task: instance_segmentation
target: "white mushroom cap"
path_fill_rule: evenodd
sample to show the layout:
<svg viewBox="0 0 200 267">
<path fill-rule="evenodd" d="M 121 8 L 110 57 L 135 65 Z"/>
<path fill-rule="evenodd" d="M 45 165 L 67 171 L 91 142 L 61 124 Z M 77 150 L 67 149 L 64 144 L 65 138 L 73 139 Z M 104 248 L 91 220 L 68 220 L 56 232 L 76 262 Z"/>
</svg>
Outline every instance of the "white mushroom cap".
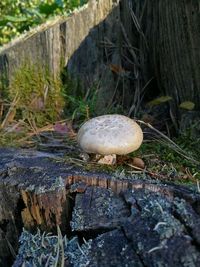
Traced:
<svg viewBox="0 0 200 267">
<path fill-rule="evenodd" d="M 94 118 L 90 120 L 83 124 L 78 133 L 78 142 L 80 146 L 85 152 L 98 154 L 105 155 L 115 154 L 120 155 L 124 155 L 137 150 L 140 146 L 143 140 L 143 133 L 139 125 L 134 121 L 126 116 L 114 114 L 115 115 L 105 115 Z"/>
</svg>

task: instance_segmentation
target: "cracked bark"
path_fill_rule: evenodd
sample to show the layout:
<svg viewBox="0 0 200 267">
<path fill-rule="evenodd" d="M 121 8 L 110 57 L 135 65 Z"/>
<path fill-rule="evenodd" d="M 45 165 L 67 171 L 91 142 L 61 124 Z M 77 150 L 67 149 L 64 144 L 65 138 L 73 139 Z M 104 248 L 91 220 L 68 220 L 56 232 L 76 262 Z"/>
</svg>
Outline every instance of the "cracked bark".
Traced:
<svg viewBox="0 0 200 267">
<path fill-rule="evenodd" d="M 180 250 L 179 261 L 183 261 L 181 254 L 189 257 L 185 250 L 189 247 L 188 251 L 197 258 L 191 260 L 195 263 L 199 261 L 199 244 L 200 236 L 198 231 L 200 218 L 200 195 L 186 188 L 186 187 L 149 180 L 135 180 L 129 177 L 122 179 L 109 174 L 92 171 L 85 171 L 62 160 L 57 154 L 26 150 L 0 149 L 0 256 L 1 264 L 9 261 L 11 253 L 10 247 L 17 251 L 18 243 L 17 241 L 23 227 L 30 230 L 34 230 L 38 227 L 46 231 L 54 231 L 59 224 L 62 231 L 70 235 L 75 232 L 86 238 L 92 237 L 94 248 L 96 247 L 96 237 L 99 233 L 103 240 L 114 239 L 115 233 L 110 233 L 116 229 L 122 229 L 128 239 L 124 244 L 129 243 L 127 250 L 131 251 L 129 241 L 133 250 L 138 256 L 145 262 L 145 267 L 155 263 L 156 259 L 161 257 L 163 262 L 170 255 L 172 262 L 178 263 L 169 252 L 178 247 L 180 243 L 184 244 Z M 166 217 L 170 226 L 162 231 L 168 236 L 163 236 L 163 233 L 158 233 L 153 230 L 158 223 L 163 221 Z M 153 250 L 165 241 L 169 248 Z M 93 250 L 89 252 L 92 262 L 97 256 Z M 103 262 L 102 256 L 104 251 L 98 248 L 99 260 Z M 118 232 L 117 236 L 123 234 Z M 115 246 L 119 246 L 110 241 Z M 148 254 L 147 250 L 152 252 Z"/>
</svg>

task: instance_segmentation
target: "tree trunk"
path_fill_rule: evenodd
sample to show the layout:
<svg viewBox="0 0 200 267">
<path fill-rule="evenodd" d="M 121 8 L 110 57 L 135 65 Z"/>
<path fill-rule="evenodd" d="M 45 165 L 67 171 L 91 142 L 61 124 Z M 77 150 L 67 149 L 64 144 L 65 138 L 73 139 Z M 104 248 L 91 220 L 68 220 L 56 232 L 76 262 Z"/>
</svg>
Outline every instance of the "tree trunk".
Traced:
<svg viewBox="0 0 200 267">
<path fill-rule="evenodd" d="M 146 35 L 150 49 L 150 56 L 153 63 L 154 72 L 160 89 L 163 93 L 172 97 L 177 111 L 179 104 L 185 101 L 191 101 L 195 104 L 195 108 L 199 110 L 200 106 L 200 36 L 199 32 L 200 26 L 200 8 L 198 0 L 185 0 L 181 1 L 177 0 L 166 0 L 160 1 L 148 0 L 147 5 L 146 28 L 151 29 L 146 34 Z"/>
</svg>

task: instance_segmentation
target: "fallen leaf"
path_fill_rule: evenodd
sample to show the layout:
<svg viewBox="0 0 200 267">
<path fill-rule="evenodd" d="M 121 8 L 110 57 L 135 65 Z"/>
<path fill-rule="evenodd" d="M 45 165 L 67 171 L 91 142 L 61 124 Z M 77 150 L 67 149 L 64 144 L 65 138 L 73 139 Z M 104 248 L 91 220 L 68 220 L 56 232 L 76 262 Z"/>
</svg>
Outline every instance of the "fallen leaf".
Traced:
<svg viewBox="0 0 200 267">
<path fill-rule="evenodd" d="M 120 65 L 110 64 L 110 67 L 111 71 L 112 71 L 118 74 L 121 73 L 123 73 L 125 71 Z"/>
<path fill-rule="evenodd" d="M 67 133 L 65 134 L 69 133 L 70 129 L 68 127 L 65 123 L 62 123 L 56 122 L 54 126 L 54 131 L 60 133 L 64 134 Z"/>
<path fill-rule="evenodd" d="M 148 114 L 144 114 L 141 119 L 143 121 L 146 123 L 148 123 L 152 124 L 154 121 L 155 120 L 154 117 Z"/>
<path fill-rule="evenodd" d="M 155 106 L 169 101 L 173 98 L 169 96 L 161 96 L 161 97 L 154 99 L 146 104 L 150 106 Z"/>
<path fill-rule="evenodd" d="M 193 110 L 195 106 L 195 104 L 193 102 L 189 101 L 185 101 L 183 102 L 178 106 L 181 108 L 187 110 Z"/>
</svg>

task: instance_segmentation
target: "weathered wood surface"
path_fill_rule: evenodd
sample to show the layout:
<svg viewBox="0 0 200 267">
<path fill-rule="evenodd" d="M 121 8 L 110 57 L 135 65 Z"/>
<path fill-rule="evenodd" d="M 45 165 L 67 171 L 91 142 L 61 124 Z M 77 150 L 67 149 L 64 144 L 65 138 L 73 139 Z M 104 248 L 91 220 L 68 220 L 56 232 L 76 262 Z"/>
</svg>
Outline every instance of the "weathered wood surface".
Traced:
<svg viewBox="0 0 200 267">
<path fill-rule="evenodd" d="M 141 51 L 135 36 L 131 32 L 136 30 L 131 15 L 131 6 L 132 0 L 89 0 L 88 4 L 80 10 L 75 12 L 67 18 L 61 18 L 47 23 L 28 33 L 0 50 L 0 81 L 5 87 L 9 85 L 15 75 L 15 70 L 26 64 L 33 64 L 48 67 L 55 76 L 65 69 L 76 81 L 80 80 L 83 85 L 83 90 L 87 91 L 88 87 L 98 87 L 96 113 L 102 113 L 102 108 L 110 108 L 114 105 L 120 104 L 128 111 L 134 100 L 137 110 L 140 100 L 140 92 L 136 91 L 142 86 L 140 73 L 138 77 L 138 71 L 147 65 L 144 61 L 139 68 L 139 56 L 137 51 Z M 71 93 L 77 95 L 77 88 L 71 88 Z M 131 46 L 136 46 L 135 51 Z M 137 71 L 134 69 L 137 64 Z"/>
<path fill-rule="evenodd" d="M 80 79 L 85 87 L 92 86 L 100 82 L 99 91 L 99 106 L 105 105 L 105 96 L 107 100 L 106 105 L 110 101 L 115 87 L 116 79 L 111 70 L 109 64 L 120 64 L 119 49 L 116 49 L 116 53 L 110 53 L 120 37 L 120 30 L 119 26 L 120 18 L 120 13 L 119 0 L 89 0 L 88 4 L 83 7 L 79 10 L 75 12 L 67 18 L 61 18 L 41 26 L 5 47 L 0 50 L 0 81 L 5 85 L 10 83 L 15 74 L 15 70 L 24 64 L 36 64 L 50 69 L 53 76 L 60 75 L 64 67 L 73 76 L 76 81 Z M 73 93 L 76 94 L 76 88 L 72 88 Z M 107 90 L 108 86 L 111 89 Z"/>
<path fill-rule="evenodd" d="M 147 5 L 145 18 L 143 21 L 145 26 L 146 36 L 150 49 L 149 51 L 155 75 L 160 89 L 166 94 L 172 96 L 177 108 L 180 103 L 184 101 L 191 101 L 195 103 L 197 109 L 199 110 L 200 106 L 200 53 L 199 49 L 200 43 L 200 37 L 199 33 L 200 25 L 199 13 L 200 15 L 199 5 L 199 1 L 193 0 L 186 1 L 172 0 L 156 1 L 148 0 Z"/>
<path fill-rule="evenodd" d="M 200 222 L 200 216 L 195 207 L 182 198 L 165 195 L 161 192 L 155 192 L 142 188 L 128 189 L 118 194 L 109 189 L 97 186 L 88 186 L 82 182 L 71 186 L 70 193 L 76 193 L 71 222 L 71 231 L 75 234 L 76 242 L 64 244 L 65 258 L 65 266 L 99 266 L 103 267 L 118 266 L 145 266 L 149 267 L 156 266 L 176 267 L 189 266 L 199 266 L 200 262 L 200 234 L 199 230 Z M 25 262 L 31 264 L 34 259 L 34 254 L 22 243 L 22 249 L 21 249 L 14 266 L 19 267 Z M 42 258 L 42 252 L 45 265 L 49 249 L 43 247 L 41 253 L 37 253 L 37 257 Z M 27 238 L 23 238 L 25 243 Z"/>
<path fill-rule="evenodd" d="M 0 52 L 0 68 L 1 74 L 7 74 L 9 79 L 12 77 L 14 70 L 26 61 L 46 66 L 48 66 L 53 74 L 60 73 L 60 67 L 67 64 L 68 60 L 79 47 L 80 45 L 89 34 L 90 30 L 96 26 L 106 18 L 112 10 L 116 2 L 112 0 L 92 0 L 80 10 L 75 12 L 70 16 L 66 18 L 60 18 L 38 27 L 29 33 L 14 41 L 2 48 Z"/>
<path fill-rule="evenodd" d="M 158 198 L 159 202 L 158 207 L 162 206 L 162 201 L 174 207 L 174 201 L 180 201 L 180 209 L 183 205 L 184 212 L 177 207 L 173 213 L 173 208 L 167 209 L 168 213 L 172 213 L 172 219 L 175 213 L 176 213 L 188 235 L 198 243 L 199 239 L 198 229 L 199 225 L 200 203 L 200 195 L 184 187 L 161 183 L 157 181 L 149 180 L 139 180 L 132 177 L 122 178 L 103 173 L 92 171 L 86 171 L 71 164 L 64 160 L 64 154 L 59 153 L 55 154 L 28 150 L 0 149 L 0 227 L 1 231 L 0 238 L 0 266 L 4 262 L 8 262 L 7 267 L 11 258 L 11 248 L 17 250 L 18 245 L 17 241 L 23 226 L 27 229 L 34 229 L 37 227 L 47 231 L 55 231 L 56 225 L 60 225 L 61 230 L 69 234 L 73 229 L 77 232 L 93 232 L 104 229 L 108 231 L 122 226 L 125 218 L 129 218 L 134 209 L 139 205 L 138 211 L 144 208 L 142 202 L 138 205 L 139 195 L 147 203 L 149 199 Z M 152 227 L 148 218 L 145 227 Z M 151 206 L 157 206 L 153 201 Z M 73 198 L 75 197 L 75 209 Z M 137 213 L 143 218 L 143 214 Z M 155 217 L 151 219 L 155 222 Z M 71 225 L 69 224 L 72 216 Z M 129 193 L 120 193 L 125 191 Z M 134 220 L 138 219 L 137 215 Z M 141 232 L 143 227 L 141 224 Z M 94 186 L 94 188 L 87 187 Z"/>
<path fill-rule="evenodd" d="M 159 192 L 154 192 L 142 188 L 131 190 L 126 190 L 119 195 L 108 189 L 96 187 L 89 187 L 83 192 L 77 194 L 71 223 L 72 229 L 80 234 L 83 232 L 85 236 L 92 238 L 92 240 L 85 252 L 85 258 L 83 255 L 78 261 L 77 266 L 83 262 L 89 262 L 89 266 L 171 266 L 199 266 L 200 262 L 200 234 L 199 230 L 200 222 L 200 217 L 193 207 L 183 199 L 176 197 L 172 198 Z"/>
</svg>

